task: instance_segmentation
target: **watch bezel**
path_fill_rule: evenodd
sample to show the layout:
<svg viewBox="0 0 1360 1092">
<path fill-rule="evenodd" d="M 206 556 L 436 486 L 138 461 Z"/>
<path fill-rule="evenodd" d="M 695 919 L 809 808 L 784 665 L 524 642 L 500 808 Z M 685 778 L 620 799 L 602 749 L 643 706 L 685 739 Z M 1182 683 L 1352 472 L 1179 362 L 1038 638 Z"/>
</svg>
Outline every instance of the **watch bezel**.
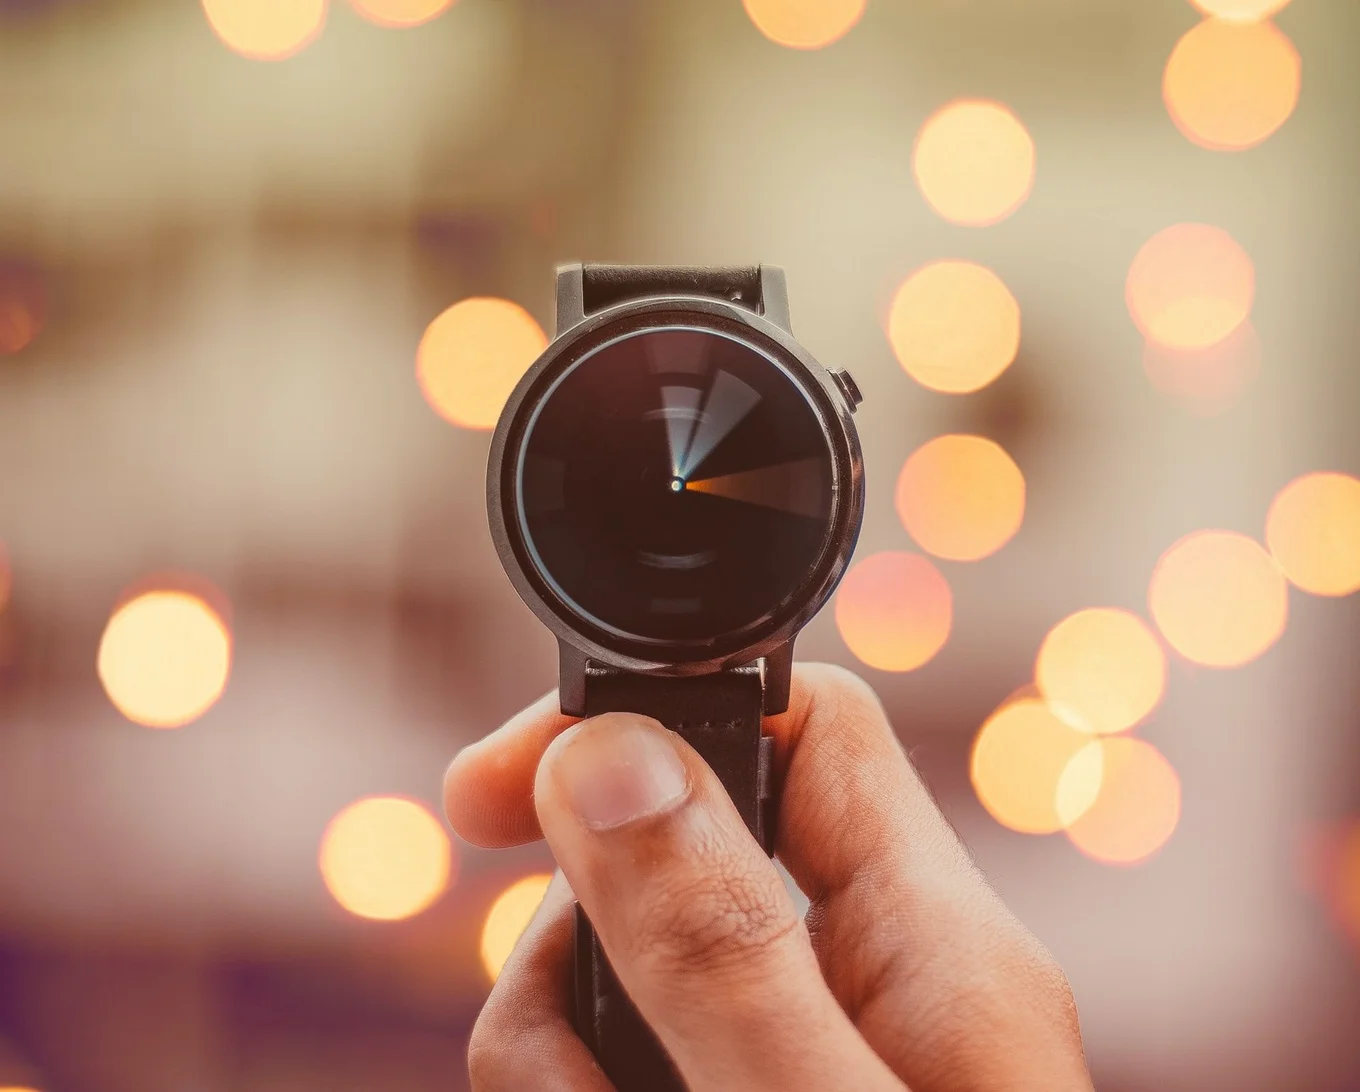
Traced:
<svg viewBox="0 0 1360 1092">
<path fill-rule="evenodd" d="M 862 453 L 848 406 L 830 373 L 781 327 L 745 307 L 719 299 L 684 295 L 648 296 L 621 303 L 592 314 L 560 334 L 527 371 L 510 396 L 493 433 L 487 476 L 488 519 L 498 555 L 517 593 L 554 635 L 596 664 L 632 672 L 678 676 L 710 673 L 766 656 L 789 643 L 826 602 L 844 572 L 858 536 L 864 505 Z M 584 357 L 616 339 L 641 330 L 678 326 L 705 329 L 749 343 L 781 366 L 808 399 L 825 434 L 833 461 L 833 511 L 825 544 L 806 581 L 773 614 L 745 628 L 702 641 L 668 643 L 618 637 L 582 615 L 581 609 L 558 595 L 534 564 L 516 512 L 516 481 L 521 444 L 537 408 L 561 376 Z"/>
</svg>

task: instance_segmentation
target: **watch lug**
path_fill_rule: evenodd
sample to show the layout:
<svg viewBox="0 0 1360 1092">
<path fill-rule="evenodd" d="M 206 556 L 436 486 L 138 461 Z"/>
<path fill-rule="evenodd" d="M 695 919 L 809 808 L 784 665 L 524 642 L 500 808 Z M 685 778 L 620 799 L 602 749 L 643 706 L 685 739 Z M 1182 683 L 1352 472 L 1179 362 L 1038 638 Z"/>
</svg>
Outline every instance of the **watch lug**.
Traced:
<svg viewBox="0 0 1360 1092">
<path fill-rule="evenodd" d="M 583 652 L 565 641 L 559 639 L 559 703 L 562 714 L 569 716 L 586 716 L 586 672 L 588 660 Z"/>
<path fill-rule="evenodd" d="M 583 265 L 579 262 L 557 266 L 556 277 L 555 336 L 561 335 L 567 330 L 584 320 L 584 311 Z"/>
<path fill-rule="evenodd" d="M 764 317 L 792 335 L 787 283 L 784 268 L 777 266 L 761 265 L 759 270 L 762 310 Z"/>
<path fill-rule="evenodd" d="M 785 712 L 789 706 L 790 697 L 795 638 L 791 638 L 788 642 L 769 653 L 763 659 L 764 674 L 763 699 L 763 711 L 765 715 L 774 715 Z"/>
</svg>

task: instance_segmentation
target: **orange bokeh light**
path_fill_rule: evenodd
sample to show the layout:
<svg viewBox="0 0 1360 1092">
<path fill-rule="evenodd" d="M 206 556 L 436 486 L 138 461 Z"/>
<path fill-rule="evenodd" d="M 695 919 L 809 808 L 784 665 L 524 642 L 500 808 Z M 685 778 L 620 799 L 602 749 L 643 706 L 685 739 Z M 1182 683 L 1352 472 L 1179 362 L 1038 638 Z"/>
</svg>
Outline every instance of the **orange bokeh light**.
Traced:
<svg viewBox="0 0 1360 1092">
<path fill-rule="evenodd" d="M 1268 18 L 1281 10 L 1289 4 L 1291 0 L 1191 0 L 1192 4 L 1206 15 L 1237 22 L 1253 22 Z"/>
<path fill-rule="evenodd" d="M 1288 612 L 1287 585 L 1274 561 L 1261 545 L 1240 533 L 1208 529 L 1184 537 L 1163 554 L 1152 577 L 1149 600 L 1152 616 L 1165 639 L 1176 651 L 1193 662 L 1212 667 L 1229 668 L 1249 663 L 1276 642 L 1285 629 Z"/>
<path fill-rule="evenodd" d="M 998 444 L 982 437 L 966 435 L 944 435 L 927 442 L 906 460 L 896 486 L 896 507 L 905 529 L 923 550 L 943 559 L 973 562 L 997 551 L 1011 539 L 1022 524 L 1025 504 L 1025 479 L 1012 459 Z"/>
<path fill-rule="evenodd" d="M 964 100 L 948 104 L 928 119 L 918 136 L 913 155 L 913 171 L 924 198 L 938 215 L 953 223 L 971 226 L 993 225 L 1011 215 L 1030 196 L 1035 174 L 1035 145 L 1023 123 L 1006 107 L 995 102 Z"/>
<path fill-rule="evenodd" d="M 1261 360 L 1260 340 L 1249 318 L 1224 339 L 1213 345 L 1199 349 L 1170 348 L 1151 340 L 1145 342 L 1143 358 L 1144 368 L 1154 388 L 1173 399 L 1194 415 L 1207 416 L 1222 412 L 1234 403 L 1259 372 Z"/>
<path fill-rule="evenodd" d="M 764 36 L 777 44 L 790 48 L 804 50 L 820 49 L 842 38 L 860 21 L 867 5 L 867 0 L 743 0 L 747 15 Z"/>
<path fill-rule="evenodd" d="M 200 0 L 211 28 L 227 47 L 240 55 L 257 60 L 280 60 L 297 54 L 314 40 L 323 28 L 327 12 L 327 0 Z"/>
<path fill-rule="evenodd" d="M 1343 473 L 1317 472 L 1293 480 L 1278 493 L 1268 512 L 1265 537 L 1271 552 L 1289 580 L 1304 591 L 1323 596 L 1344 596 L 1360 590 L 1360 479 Z"/>
<path fill-rule="evenodd" d="M 496 980 L 522 934 L 531 921 L 543 899 L 552 877 L 548 873 L 526 877 L 513 884 L 498 897 L 489 909 L 481 934 L 480 953 L 482 964 L 492 982 Z"/>
<path fill-rule="evenodd" d="M 157 590 L 141 594 L 118 607 L 107 624 L 98 650 L 97 674 L 110 700 L 127 719 L 152 728 L 178 728 L 200 717 L 220 698 L 230 673 L 231 639 L 226 623 L 201 597 L 176 590 Z"/>
<path fill-rule="evenodd" d="M 896 291 L 889 314 L 888 335 L 895 354 L 903 369 L 926 388 L 949 393 L 970 393 L 991 383 L 1014 361 L 1019 349 L 1021 328 L 1019 304 L 995 272 L 972 262 L 951 260 L 930 263 L 909 276 Z"/>
<path fill-rule="evenodd" d="M 1180 223 L 1158 232 L 1140 249 L 1131 266 L 1126 285 L 1126 300 L 1131 316 L 1145 337 L 1175 349 L 1201 349 L 1220 342 L 1234 332 L 1249 316 L 1255 294 L 1255 273 L 1250 257 L 1226 231 L 1206 224 Z"/>
<path fill-rule="evenodd" d="M 1084 784 L 1075 787 L 1066 771 L 1092 742 L 1091 736 L 1061 721 L 1043 700 L 1023 699 L 1007 702 L 985 722 L 978 734 L 971 753 L 970 774 L 976 794 L 989 813 L 1004 826 L 1022 833 L 1045 834 L 1056 832 L 1082 812 L 1096 796 L 1101 776 L 1100 766 L 1081 763 L 1077 768 Z M 1081 803 L 1068 803 L 1083 796 Z"/>
<path fill-rule="evenodd" d="M 46 302 L 43 282 L 39 274 L 31 268 L 18 264 L 0 264 L 0 356 L 16 355 L 31 344 L 42 330 L 45 319 Z"/>
<path fill-rule="evenodd" d="M 492 429 L 516 384 L 548 344 L 545 333 L 533 317 L 519 305 L 501 298 L 479 297 L 462 300 L 439 315 L 427 328 L 417 351 L 417 378 L 426 400 L 438 414 L 455 425 L 476 429 Z"/>
<path fill-rule="evenodd" d="M 1068 837 L 1081 852 L 1103 864 L 1132 865 L 1147 860 L 1167 842 L 1179 822 L 1181 807 L 1181 783 L 1176 771 L 1155 747 L 1142 739 L 1115 736 L 1097 741 L 1103 753 L 1101 783 L 1094 801 L 1086 811 L 1067 826 Z"/>
<path fill-rule="evenodd" d="M 452 847 L 442 825 L 424 805 L 403 797 L 377 796 L 360 799 L 339 812 L 325 829 L 320 847 L 319 866 L 326 887 L 342 907 L 355 915 L 373 920 L 392 921 L 413 917 L 433 904 L 448 887 L 455 868 Z"/>
<path fill-rule="evenodd" d="M 1045 638 L 1037 657 L 1035 681 L 1056 714 L 1074 727 L 1093 733 L 1119 733 L 1143 721 L 1161 701 L 1166 685 L 1166 661 L 1161 645 L 1145 622 L 1125 610 L 1094 608 L 1077 612 L 1056 625 Z"/>
<path fill-rule="evenodd" d="M 844 579 L 836 596 L 835 619 L 842 637 L 854 655 L 867 665 L 886 671 L 909 671 L 920 667 L 932 659 L 947 641 L 952 624 L 952 594 L 947 582 L 934 565 L 923 555 L 901 552 L 883 552 L 869 556 L 852 567 Z"/>
<path fill-rule="evenodd" d="M 361 16 L 381 26 L 397 28 L 417 26 L 432 20 L 449 8 L 456 0 L 352 0 L 353 5 Z"/>
<path fill-rule="evenodd" d="M 1163 76 L 1163 97 L 1171 119 L 1191 142 L 1213 150 L 1240 150 L 1258 145 L 1279 129 L 1294 111 L 1300 95 L 1301 59 L 1291 40 L 1270 21 L 1240 22 L 1209 18 L 1187 32 L 1173 49 Z"/>
</svg>

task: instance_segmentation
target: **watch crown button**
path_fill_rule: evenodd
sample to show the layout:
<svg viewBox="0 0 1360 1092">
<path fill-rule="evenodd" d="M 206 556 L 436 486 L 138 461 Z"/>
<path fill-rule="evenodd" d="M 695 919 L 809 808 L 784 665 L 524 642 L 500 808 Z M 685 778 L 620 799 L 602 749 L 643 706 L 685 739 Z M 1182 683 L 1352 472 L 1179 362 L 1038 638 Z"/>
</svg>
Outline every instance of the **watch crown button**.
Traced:
<svg viewBox="0 0 1360 1092">
<path fill-rule="evenodd" d="M 832 370 L 831 375 L 837 386 L 845 398 L 852 412 L 863 402 L 863 395 L 855 380 L 847 370 Z"/>
</svg>

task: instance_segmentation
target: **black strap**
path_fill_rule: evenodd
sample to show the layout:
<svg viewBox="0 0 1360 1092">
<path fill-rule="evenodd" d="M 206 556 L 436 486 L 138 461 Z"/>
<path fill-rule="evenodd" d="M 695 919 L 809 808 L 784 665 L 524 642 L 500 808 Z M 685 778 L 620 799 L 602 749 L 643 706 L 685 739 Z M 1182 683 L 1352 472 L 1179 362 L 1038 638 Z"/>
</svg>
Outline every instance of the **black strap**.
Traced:
<svg viewBox="0 0 1360 1092">
<path fill-rule="evenodd" d="M 773 738 L 761 735 L 763 689 L 759 668 L 753 665 L 721 673 L 688 678 L 664 679 L 589 668 L 586 679 L 586 716 L 615 711 L 636 712 L 656 719 L 686 739 L 718 775 L 750 829 L 768 853 L 773 851 L 775 798 L 772 788 Z M 684 1085 L 666 1053 L 618 983 L 591 924 L 578 904 L 576 912 L 575 987 L 575 1026 L 619 1092 L 684 1092 Z"/>
<path fill-rule="evenodd" d="M 588 264 L 583 267 L 583 304 L 585 313 L 590 314 L 621 302 L 649 296 L 682 295 L 699 295 L 732 301 L 759 313 L 763 312 L 760 269 L 754 266 L 721 268 L 594 265 Z"/>
</svg>

